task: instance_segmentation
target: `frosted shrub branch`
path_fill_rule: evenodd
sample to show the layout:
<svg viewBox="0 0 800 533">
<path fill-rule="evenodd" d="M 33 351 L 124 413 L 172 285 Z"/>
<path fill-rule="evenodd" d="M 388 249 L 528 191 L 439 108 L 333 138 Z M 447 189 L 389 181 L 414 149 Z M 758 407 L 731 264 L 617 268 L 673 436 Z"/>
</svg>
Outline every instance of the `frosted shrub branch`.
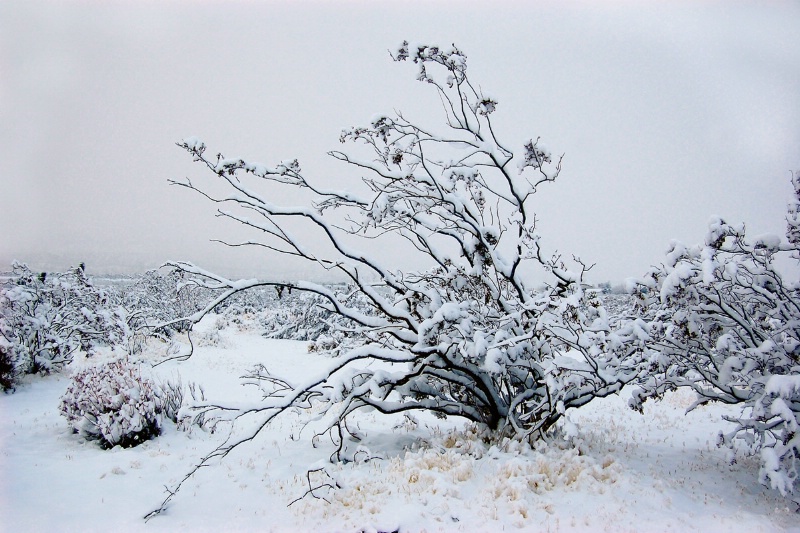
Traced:
<svg viewBox="0 0 800 533">
<path fill-rule="evenodd" d="M 317 283 L 261 280 L 228 280 L 188 263 L 171 263 L 198 284 L 223 290 L 219 298 L 187 319 L 197 323 L 218 302 L 238 292 L 259 286 L 285 287 L 320 295 L 329 311 L 347 319 L 350 329 L 327 371 L 303 383 L 287 383 L 263 372 L 249 377 L 277 385 L 262 403 L 228 410 L 225 416 L 235 418 L 256 417 L 255 430 L 229 440 L 200 463 L 225 454 L 253 437 L 270 420 L 299 404 L 316 406 L 322 430 L 341 431 L 351 413 L 367 407 L 388 414 L 420 410 L 472 420 L 500 434 L 534 440 L 544 436 L 567 409 L 615 392 L 640 373 L 633 356 L 639 347 L 636 327 L 613 331 L 600 301 L 585 294 L 581 285 L 587 266 L 577 260 L 578 271 L 571 271 L 559 256 L 548 257 L 541 248 L 531 198 L 539 185 L 556 180 L 561 166 L 536 140 L 524 143 L 518 155 L 497 139 L 492 119 L 499 102 L 477 90 L 468 78 L 466 56 L 456 48 L 404 45 L 392 57 L 419 65 L 417 79 L 435 88 L 445 107 L 445 129 L 431 133 L 399 114 L 376 116 L 369 125 L 343 130 L 340 142 L 356 146 L 352 151 L 330 151 L 331 158 L 364 172 L 359 194 L 315 187 L 295 159 L 272 167 L 208 153 L 205 144 L 192 137 L 179 145 L 226 186 L 226 193 L 212 193 L 190 181 L 176 182 L 225 207 L 220 213 L 260 233 L 264 238 L 246 242 L 274 253 L 298 257 L 344 276 L 359 295 L 359 306 Z M 401 238 L 428 268 L 412 272 L 393 271 L 379 253 L 381 241 L 392 236 Z M 260 186 L 277 185 L 314 193 L 311 206 L 289 207 L 274 204 Z M 309 240 L 292 234 L 288 226 L 297 218 L 309 223 L 328 244 L 325 255 L 313 250 Z M 546 288 L 534 292 L 523 272 L 546 275 Z M 355 236 L 365 249 L 351 247 Z"/>
<path fill-rule="evenodd" d="M 798 207 L 800 203 L 800 177 L 799 173 L 793 177 L 794 197 L 788 209 L 786 242 L 776 235 L 746 236 L 744 225 L 734 226 L 717 217 L 711 219 L 705 242 L 691 248 L 674 241 L 664 264 L 652 270 L 632 287 L 648 325 L 648 373 L 632 397 L 631 406 L 638 409 L 647 398 L 660 398 L 666 391 L 688 386 L 697 393 L 696 406 L 712 401 L 742 405 L 740 417 L 728 418 L 733 424 L 732 430 L 719 436 L 719 443 L 762 457 L 760 480 L 785 495 L 796 491 L 800 466 L 800 292 L 798 280 L 784 277 L 775 264 L 780 255 L 800 258 Z"/>
</svg>

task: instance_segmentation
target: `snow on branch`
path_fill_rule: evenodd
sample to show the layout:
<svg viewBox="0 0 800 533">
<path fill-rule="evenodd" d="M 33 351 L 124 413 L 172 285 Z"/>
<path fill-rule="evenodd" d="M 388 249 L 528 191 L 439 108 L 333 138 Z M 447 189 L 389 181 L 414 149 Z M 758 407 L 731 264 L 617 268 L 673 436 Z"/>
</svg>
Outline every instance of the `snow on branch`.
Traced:
<svg viewBox="0 0 800 533">
<path fill-rule="evenodd" d="M 719 443 L 762 458 L 760 480 L 785 495 L 796 492 L 800 470 L 800 434 L 798 428 L 800 413 L 800 282 L 783 274 L 776 264 L 780 255 L 800 258 L 800 241 L 797 237 L 797 207 L 800 200 L 800 173 L 792 178 L 795 199 L 788 207 L 786 242 L 775 235 L 764 235 L 748 238 L 743 225 L 732 225 L 717 217 L 712 217 L 704 243 L 693 248 L 674 241 L 664 264 L 652 270 L 631 286 L 647 323 L 647 371 L 631 401 L 631 406 L 639 410 L 646 399 L 660 397 L 667 391 L 680 387 L 692 388 L 698 396 L 694 407 L 713 401 L 742 405 L 742 416 L 730 419 L 732 430 L 720 436 Z"/>
<path fill-rule="evenodd" d="M 248 379 L 277 385 L 261 405 L 229 408 L 198 403 L 198 410 L 219 409 L 236 420 L 258 413 L 259 422 L 209 455 L 200 466 L 247 441 L 276 416 L 299 404 L 313 403 L 320 415 L 315 432 L 344 431 L 349 414 L 368 407 L 386 415 L 422 409 L 440 416 L 458 416 L 475 422 L 500 435 L 535 440 L 546 435 L 569 408 L 583 405 L 595 397 L 613 394 L 638 375 L 638 329 L 612 330 L 600 301 L 584 292 L 581 283 L 588 267 L 578 260 L 572 270 L 557 256 L 548 258 L 542 251 L 530 199 L 539 184 L 555 180 L 561 167 L 538 142 L 528 141 L 518 155 L 498 141 L 491 121 L 499 102 L 475 89 L 468 76 L 466 55 L 455 47 L 404 44 L 393 57 L 398 61 L 410 60 L 419 66 L 418 78 L 437 90 L 444 105 L 444 131 L 429 132 L 401 115 L 377 115 L 369 125 L 345 129 L 339 141 L 366 149 L 372 158 L 359 158 L 350 151 L 330 151 L 333 161 L 363 170 L 363 194 L 318 189 L 295 160 L 269 167 L 239 159 L 207 156 L 205 144 L 191 137 L 178 144 L 196 161 L 208 168 L 230 192 L 217 197 L 188 181 L 175 183 L 231 207 L 222 214 L 260 232 L 264 239 L 245 242 L 274 254 L 289 254 L 343 275 L 359 295 L 359 305 L 321 285 L 302 281 L 229 280 L 188 263 L 171 262 L 198 283 L 223 291 L 214 301 L 187 319 L 195 322 L 232 294 L 258 286 L 286 287 L 320 295 L 329 310 L 353 323 L 327 371 L 306 383 L 290 384 L 266 372 L 268 361 Z M 409 273 L 390 269 L 391 260 L 381 255 L 381 244 L 388 235 L 402 238 L 426 268 Z M 258 188 L 265 180 L 283 187 L 314 193 L 311 207 L 275 206 Z M 292 235 L 288 222 L 299 217 L 311 222 L 328 252 L 318 252 L 306 235 Z M 531 266 L 550 276 L 546 290 L 533 291 L 521 273 Z M 518 173 L 509 171 L 516 160 Z"/>
</svg>

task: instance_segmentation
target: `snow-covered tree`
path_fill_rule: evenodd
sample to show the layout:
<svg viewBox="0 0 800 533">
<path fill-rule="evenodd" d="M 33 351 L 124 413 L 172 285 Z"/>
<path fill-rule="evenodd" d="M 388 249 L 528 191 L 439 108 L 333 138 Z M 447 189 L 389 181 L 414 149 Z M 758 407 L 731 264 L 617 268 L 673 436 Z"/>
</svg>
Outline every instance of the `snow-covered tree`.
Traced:
<svg viewBox="0 0 800 533">
<path fill-rule="evenodd" d="M 326 299 L 319 295 L 298 291 L 288 294 L 284 290 L 277 300 L 269 302 L 269 307 L 260 313 L 259 325 L 264 328 L 264 337 L 271 338 L 302 340 L 309 341 L 309 351 L 327 351 L 338 354 L 342 346 L 346 346 L 349 338 L 357 334 L 357 324 L 330 310 Z M 367 315 L 371 314 L 371 305 L 360 292 L 345 284 L 327 286 L 339 300 L 351 308 L 356 309 Z"/>
<path fill-rule="evenodd" d="M 209 291 L 185 280 L 183 272 L 177 268 L 148 270 L 125 292 L 123 301 L 126 308 L 130 310 L 132 326 L 142 329 L 162 324 L 170 324 L 162 328 L 167 334 L 184 331 L 189 327 L 189 322 L 177 320 L 201 309 L 213 296 Z"/>
<path fill-rule="evenodd" d="M 0 288 L 0 335 L 5 343 L 16 374 L 48 372 L 59 368 L 71 360 L 73 353 L 79 349 L 89 352 L 95 347 L 123 343 L 128 332 L 126 319 L 127 315 L 114 293 L 95 287 L 85 273 L 83 264 L 62 273 L 33 273 L 25 264 L 13 263 L 10 281 Z"/>
<path fill-rule="evenodd" d="M 664 264 L 652 270 L 632 287 L 648 323 L 649 372 L 632 398 L 632 407 L 639 409 L 645 399 L 661 397 L 664 392 L 679 387 L 689 387 L 697 393 L 697 401 L 690 409 L 714 401 L 744 406 L 740 416 L 728 418 L 735 426 L 730 432 L 720 435 L 720 443 L 761 455 L 760 481 L 778 490 L 785 495 L 796 490 L 800 468 L 800 284 L 796 278 L 783 275 L 775 263 L 780 256 L 800 257 L 800 177 L 799 173 L 792 180 L 795 197 L 789 208 L 786 242 L 776 235 L 746 236 L 744 225 L 731 225 L 719 218 L 712 218 L 704 243 L 693 248 L 674 241 Z"/>
<path fill-rule="evenodd" d="M 532 199 L 538 188 L 557 179 L 562 162 L 536 140 L 524 141 L 516 152 L 498 140 L 492 118 L 499 103 L 468 80 L 466 55 L 455 47 L 401 45 L 393 59 L 417 64 L 417 78 L 439 93 L 446 127 L 441 131 L 429 130 L 399 114 L 375 116 L 369 125 L 343 130 L 340 140 L 369 155 L 365 157 L 334 150 L 329 155 L 357 170 L 364 177 L 347 191 L 322 188 L 306 177 L 296 159 L 273 166 L 208 154 L 205 143 L 193 137 L 179 143 L 229 191 L 215 194 L 210 186 L 187 181 L 175 182 L 227 207 L 218 213 L 260 233 L 261 238 L 243 243 L 305 260 L 342 275 L 361 296 L 356 302 L 320 284 L 302 281 L 230 280 L 187 263 L 171 263 L 210 288 L 226 291 L 190 319 L 196 321 L 230 295 L 257 286 L 275 286 L 318 295 L 329 312 L 344 318 L 351 329 L 327 371 L 302 382 L 289 383 L 262 371 L 251 378 L 272 389 L 263 402 L 243 408 L 219 410 L 222 416 L 251 419 L 243 433 L 210 454 L 206 460 L 227 454 L 232 448 L 248 440 L 277 415 L 296 406 L 314 404 L 322 414 L 320 431 L 330 431 L 342 452 L 347 416 L 365 407 L 387 414 L 418 410 L 466 418 L 503 435 L 534 440 L 548 432 L 567 409 L 616 392 L 638 374 L 629 340 L 636 338 L 636 327 L 613 332 L 600 301 L 583 293 L 581 282 L 587 267 L 577 259 L 571 271 L 561 256 L 545 254 L 536 225 Z M 416 255 L 428 268 L 413 272 L 396 271 L 381 250 L 404 245 L 406 255 Z M 289 187 L 314 198 L 310 206 L 293 207 L 274 204 L 268 186 Z M 320 253 L 302 234 L 293 235 L 291 222 L 301 218 L 327 242 Z M 546 289 L 533 291 L 532 274 L 546 278 Z M 221 406 L 199 404 L 197 410 L 214 410 Z"/>
</svg>

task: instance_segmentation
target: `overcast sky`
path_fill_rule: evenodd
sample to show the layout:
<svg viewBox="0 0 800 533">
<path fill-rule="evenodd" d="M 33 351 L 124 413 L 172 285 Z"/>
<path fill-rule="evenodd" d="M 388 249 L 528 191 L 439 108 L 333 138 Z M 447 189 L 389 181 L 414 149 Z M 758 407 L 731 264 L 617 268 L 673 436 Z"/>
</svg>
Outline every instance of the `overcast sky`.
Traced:
<svg viewBox="0 0 800 533">
<path fill-rule="evenodd" d="M 414 67 L 392 62 L 387 51 L 405 40 L 456 45 L 467 54 L 471 79 L 500 102 L 495 117 L 501 140 L 515 148 L 537 136 L 565 160 L 559 181 L 538 193 L 536 208 L 545 245 L 596 263 L 592 281 L 620 281 L 660 262 L 671 238 L 698 243 L 712 214 L 747 224 L 748 231 L 783 233 L 791 170 L 800 170 L 800 6 L 797 2 L 419 2 L 334 1 L 330 2 L 115 1 L 51 2 L 3 0 L 0 7 L 0 268 L 17 258 L 35 269 L 60 269 L 85 260 L 93 274 L 141 271 L 171 259 L 188 260 L 232 276 L 287 274 L 281 259 L 226 248 L 209 240 L 251 236 L 213 216 L 215 207 L 189 191 L 169 186 L 166 180 L 204 174 L 174 142 L 198 135 L 216 152 L 270 164 L 297 157 L 309 175 L 324 183 L 336 183 L 342 167 L 324 154 L 338 147 L 341 128 L 367 123 L 373 114 L 398 110 L 433 124 L 442 114 L 434 92 L 414 80 Z"/>
</svg>

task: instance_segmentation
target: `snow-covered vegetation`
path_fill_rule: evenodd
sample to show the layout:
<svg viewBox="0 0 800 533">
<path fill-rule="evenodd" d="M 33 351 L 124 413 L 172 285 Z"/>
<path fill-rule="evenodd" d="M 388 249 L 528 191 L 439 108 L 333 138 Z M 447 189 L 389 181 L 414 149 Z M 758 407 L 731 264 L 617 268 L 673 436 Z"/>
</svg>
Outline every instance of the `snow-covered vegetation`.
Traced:
<svg viewBox="0 0 800 533">
<path fill-rule="evenodd" d="M 352 291 L 338 294 L 317 283 L 267 280 L 230 280 L 189 263 L 171 262 L 194 284 L 223 293 L 189 318 L 196 322 L 231 295 L 260 286 L 316 294 L 325 310 L 345 322 L 335 329 L 349 333 L 313 346 L 334 356 L 327 368 L 296 383 L 268 371 L 249 376 L 262 384 L 266 394 L 261 402 L 235 406 L 201 403 L 195 407 L 203 413 L 219 409 L 226 418 L 241 418 L 244 431 L 213 452 L 199 465 L 226 455 L 281 416 L 298 408 L 316 408 L 317 434 L 329 434 L 337 444 L 337 459 L 349 459 L 348 438 L 357 438 L 348 417 L 363 409 L 388 414 L 425 411 L 440 417 L 459 416 L 486 428 L 495 435 L 533 442 L 548 435 L 567 410 L 616 392 L 639 375 L 640 327 L 622 321 L 613 330 L 599 298 L 583 291 L 584 274 L 590 269 L 577 257 L 569 266 L 561 254 L 547 255 L 537 230 L 533 202 L 537 189 L 557 179 L 561 162 L 536 140 L 523 141 L 516 152 L 499 140 L 491 116 L 499 104 L 469 80 L 466 55 L 458 48 L 404 44 L 395 52 L 394 61 L 416 63 L 418 79 L 433 89 L 442 100 L 444 128 L 435 132 L 399 114 L 375 116 L 368 126 L 344 129 L 339 140 L 354 145 L 351 152 L 330 151 L 333 159 L 367 174 L 348 190 L 325 190 L 304 174 L 298 160 L 285 160 L 273 166 L 207 153 L 207 146 L 196 137 L 185 139 L 180 145 L 220 182 L 226 192 L 213 193 L 189 180 L 174 182 L 224 206 L 218 213 L 258 232 L 261 239 L 242 243 L 305 260 L 346 278 Z M 372 249 L 404 242 L 407 253 L 420 257 L 427 270 L 395 271 Z M 281 206 L 273 203 L 272 187 L 285 187 L 314 196 L 309 206 Z M 298 218 L 309 222 L 327 242 L 327 251 L 310 248 L 290 225 Z M 529 279 L 533 271 L 546 280 L 537 291 Z"/>
<path fill-rule="evenodd" d="M 291 413 L 224 460 L 202 470 L 183 488 L 166 513 L 145 523 L 142 516 L 160 504 L 166 486 L 172 487 L 209 451 L 228 438 L 231 423 L 220 421 L 214 431 L 191 425 L 186 431 L 164 417 L 160 435 L 135 447 L 106 449 L 74 432 L 57 408 L 74 374 L 91 365 L 114 361 L 119 354 L 102 348 L 89 359 L 79 356 L 62 372 L 43 377 L 23 377 L 14 394 L 0 395 L 0 469 L 3 473 L 0 503 L 3 528 L 12 531 L 395 531 L 722 531 L 739 530 L 771 532 L 796 530 L 797 517 L 793 503 L 757 482 L 758 462 L 745 457 L 730 465 L 726 450 L 717 446 L 713 435 L 732 426 L 721 417 L 738 413 L 736 407 L 710 403 L 684 414 L 695 398 L 689 389 L 666 393 L 660 402 L 646 402 L 643 416 L 627 407 L 628 390 L 569 411 L 561 423 L 561 436 L 532 446 L 519 441 L 485 439 L 485 432 L 456 418 L 441 420 L 427 414 L 382 416 L 375 412 L 355 413 L 351 424 L 361 437 L 353 462 L 327 462 L 336 447 L 328 438 L 316 439 L 316 448 L 309 445 L 314 432 L 302 427 L 310 412 Z M 153 380 L 203 384 L 206 399 L 225 404 L 256 401 L 262 397 L 257 385 L 242 387 L 240 378 L 261 362 L 286 379 L 297 380 L 328 365 L 329 357 L 307 351 L 307 342 L 264 338 L 256 320 L 244 331 L 232 323 L 218 330 L 220 315 L 210 315 L 195 327 L 198 338 L 214 330 L 221 338 L 220 346 L 198 345 L 189 361 L 169 361 L 151 369 Z M 164 342 L 150 338 L 139 357 L 143 363 L 157 363 L 164 358 Z M 310 485 L 321 488 L 290 505 L 308 491 Z"/>
<path fill-rule="evenodd" d="M 124 358 L 114 361 L 106 361 L 74 373 L 59 406 L 60 413 L 66 417 L 74 432 L 89 440 L 98 439 L 103 447 L 121 446 L 126 447 L 134 446 L 159 434 L 161 423 L 161 408 L 156 387 L 153 381 L 142 375 L 141 369 Z"/>
<path fill-rule="evenodd" d="M 785 241 L 773 234 L 747 238 L 743 224 L 734 226 L 717 217 L 711 219 L 704 244 L 692 247 L 673 241 L 665 263 L 632 286 L 647 323 L 649 367 L 632 399 L 632 405 L 638 408 L 646 398 L 660 398 L 666 391 L 681 387 L 691 388 L 698 396 L 694 406 L 712 402 L 741 405 L 741 412 L 727 417 L 735 426 L 719 435 L 720 442 L 733 448 L 732 461 L 736 451 L 759 456 L 762 464 L 758 479 L 785 494 L 796 493 L 800 469 L 800 283 L 782 275 L 776 264 L 781 255 L 800 260 L 800 177 L 799 173 L 793 178 L 794 198 L 789 206 Z"/>
<path fill-rule="evenodd" d="M 85 527 L 83 514 L 67 512 L 70 507 L 90 510 L 98 521 L 125 530 L 184 527 L 205 529 L 272 530 L 493 530 L 499 528 L 568 530 L 639 529 L 644 519 L 656 530 L 720 530 L 744 524 L 756 531 L 790 530 L 796 516 L 792 500 L 757 484 L 761 462 L 740 450 L 734 458 L 716 443 L 715 434 L 735 432 L 742 414 L 738 406 L 709 402 L 698 404 L 691 390 L 662 391 L 659 402 L 642 404 L 642 416 L 626 407 L 633 389 L 566 413 L 550 438 L 533 445 L 491 433 L 455 418 L 443 420 L 427 414 L 380 416 L 375 412 L 355 413 L 348 423 L 350 453 L 343 461 L 329 462 L 340 447 L 331 437 L 318 435 L 307 421 L 320 414 L 318 406 L 289 412 L 233 456 L 199 473 L 165 516 L 144 524 L 143 515 L 158 506 L 164 485 L 173 487 L 208 453 L 230 437 L 232 422 L 182 407 L 203 404 L 230 405 L 259 402 L 264 393 L 257 380 L 240 380 L 258 367 L 294 381 L 329 367 L 331 355 L 311 350 L 308 340 L 275 340 L 275 316 L 311 317 L 307 299 L 273 292 L 251 294 L 246 301 L 209 314 L 194 327 L 195 351 L 189 361 L 163 360 L 176 345 L 189 342 L 187 331 L 146 336 L 134 355 L 128 342 L 73 351 L 73 359 L 47 378 L 19 375 L 16 393 L 2 396 L 4 414 L 0 423 L 0 466 L 8 475 L 0 510 L 8 527 L 41 529 Z M 602 298 L 611 324 L 631 319 L 637 311 L 634 298 L 611 294 Z M 64 504 L 46 514 L 30 504 L 44 490 Z M 111 303 L 142 285 L 134 282 L 104 287 Z M 139 444 L 126 450 L 102 438 L 101 426 L 111 435 L 131 434 L 125 445 Z M 109 424 L 91 424 L 103 412 Z M 150 426 L 132 424 L 138 413 Z M 219 492 L 228 488 L 231 495 L 220 500 Z M 66 420 L 60 410 L 74 415 Z"/>
<path fill-rule="evenodd" d="M 800 173 L 794 177 L 786 240 L 774 235 L 747 237 L 744 228 L 713 217 L 704 243 L 691 248 L 674 241 L 664 263 L 630 284 L 628 296 L 585 284 L 586 263 L 545 253 L 546 239 L 538 234 L 531 200 L 540 187 L 557 179 L 561 162 L 537 141 L 524 141 L 516 152 L 498 140 L 492 117 L 500 104 L 468 79 L 466 57 L 460 49 L 403 43 L 392 58 L 417 64 L 417 76 L 441 98 L 445 126 L 438 132 L 398 114 L 375 116 L 368 126 L 346 129 L 339 139 L 353 150 L 329 155 L 366 176 L 346 191 L 326 190 L 307 179 L 296 159 L 270 166 L 207 154 L 206 144 L 194 137 L 179 143 L 223 188 L 174 182 L 226 207 L 220 214 L 259 232 L 262 240 L 241 243 L 305 260 L 346 280 L 336 285 L 271 279 L 232 280 L 186 262 L 171 262 L 128 283 L 98 288 L 80 265 L 65 272 L 36 273 L 18 262 L 0 288 L 0 384 L 4 391 L 0 421 L 0 471 L 5 472 L 0 514 L 8 528 L 85 529 L 87 508 L 97 529 L 151 528 L 392 531 L 441 530 L 642 530 L 645 517 L 655 530 L 789 530 L 797 526 L 800 459 L 800 285 L 775 265 L 780 257 L 800 261 Z M 385 242 L 426 259 L 429 267 L 416 271 L 394 270 L 374 251 Z M 286 207 L 272 203 L 272 187 L 286 187 L 311 200 L 308 206 Z M 301 218 L 327 240 L 322 250 L 313 249 L 291 225 Z M 43 493 L 64 507 L 42 515 L 39 503 Z"/>
<path fill-rule="evenodd" d="M 34 273 L 24 264 L 14 263 L 12 267 L 11 275 L 0 291 L 0 342 L 3 346 L 7 368 L 8 388 L 12 387 L 16 375 L 56 370 L 70 361 L 77 350 L 91 352 L 98 347 L 122 343 L 128 337 L 127 316 L 115 294 L 94 286 L 86 275 L 82 264 L 63 273 Z"/>
</svg>

